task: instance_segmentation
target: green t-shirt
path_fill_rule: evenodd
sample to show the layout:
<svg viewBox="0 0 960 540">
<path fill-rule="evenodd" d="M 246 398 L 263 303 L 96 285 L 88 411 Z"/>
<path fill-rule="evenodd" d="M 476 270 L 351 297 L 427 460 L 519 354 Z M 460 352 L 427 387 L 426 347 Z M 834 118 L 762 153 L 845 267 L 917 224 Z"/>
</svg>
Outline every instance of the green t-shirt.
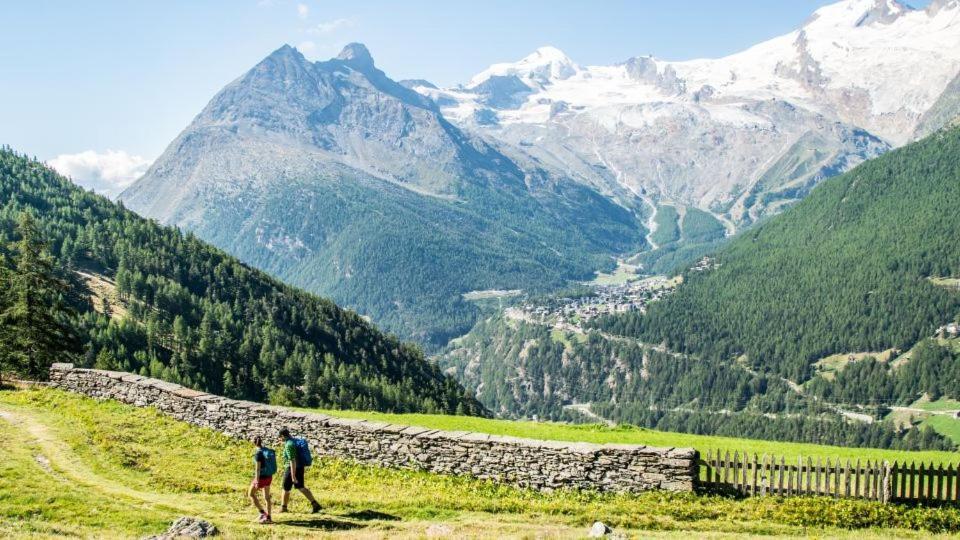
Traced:
<svg viewBox="0 0 960 540">
<path fill-rule="evenodd" d="M 295 457 L 298 457 L 298 452 L 295 443 L 293 439 L 288 439 L 284 444 L 282 455 L 283 457 L 283 463 L 286 468 L 293 461 Z"/>
</svg>

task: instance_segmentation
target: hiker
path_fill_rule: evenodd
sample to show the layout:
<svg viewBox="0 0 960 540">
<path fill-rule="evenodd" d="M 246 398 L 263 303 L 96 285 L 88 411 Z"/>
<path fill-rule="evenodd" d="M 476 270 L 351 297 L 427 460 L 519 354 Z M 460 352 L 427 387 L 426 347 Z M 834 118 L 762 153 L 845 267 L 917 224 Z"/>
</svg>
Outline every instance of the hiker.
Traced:
<svg viewBox="0 0 960 540">
<path fill-rule="evenodd" d="M 258 521 L 264 524 L 272 523 L 272 503 L 270 491 L 273 476 L 277 470 L 276 455 L 274 450 L 264 446 L 260 436 L 254 436 L 253 443 L 257 447 L 253 456 L 255 465 L 253 480 L 249 489 L 248 495 L 255 507 L 259 510 L 260 514 Z M 263 489 L 266 509 L 261 505 L 257 493 Z"/>
<path fill-rule="evenodd" d="M 282 452 L 284 464 L 283 486 L 281 512 L 287 512 L 290 493 L 292 488 L 297 488 L 308 500 L 312 506 L 312 513 L 316 513 L 322 508 L 311 492 L 305 485 L 305 467 L 312 465 L 312 459 L 307 441 L 301 438 L 293 438 L 287 428 L 282 428 L 278 434 L 283 448 Z"/>
</svg>

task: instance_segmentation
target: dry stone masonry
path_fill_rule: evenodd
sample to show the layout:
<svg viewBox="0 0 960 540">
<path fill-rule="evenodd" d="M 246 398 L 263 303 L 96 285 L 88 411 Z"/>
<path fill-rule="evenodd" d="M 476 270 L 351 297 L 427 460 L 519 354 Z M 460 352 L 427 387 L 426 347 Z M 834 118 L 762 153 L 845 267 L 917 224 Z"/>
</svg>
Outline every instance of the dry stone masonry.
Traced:
<svg viewBox="0 0 960 540">
<path fill-rule="evenodd" d="M 333 417 L 321 414 L 293 411 L 280 407 L 230 399 L 186 388 L 176 384 L 128 373 L 76 368 L 71 364 L 53 364 L 50 373 L 51 386 L 101 399 L 111 399 L 142 407 L 150 406 L 176 419 L 218 431 L 233 437 L 248 439 L 256 434 L 273 439 L 280 427 L 287 427 L 310 442 L 314 455 L 349 459 L 361 463 L 385 467 L 421 470 L 434 473 L 462 475 L 541 490 L 572 488 L 614 492 L 637 492 L 653 489 L 676 491 L 693 491 L 699 457 L 695 450 L 686 448 L 656 448 L 636 445 L 592 444 L 536 440 L 457 431 L 441 431 L 418 427 Z"/>
</svg>

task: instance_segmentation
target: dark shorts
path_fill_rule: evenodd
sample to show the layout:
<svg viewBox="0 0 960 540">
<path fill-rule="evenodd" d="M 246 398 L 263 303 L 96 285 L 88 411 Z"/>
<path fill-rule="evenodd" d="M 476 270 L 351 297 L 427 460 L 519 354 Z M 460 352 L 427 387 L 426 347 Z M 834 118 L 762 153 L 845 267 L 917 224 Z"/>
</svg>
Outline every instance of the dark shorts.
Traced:
<svg viewBox="0 0 960 540">
<path fill-rule="evenodd" d="M 305 470 L 304 467 L 297 467 L 295 471 L 295 477 L 291 478 L 289 465 L 284 468 L 283 482 L 282 485 L 284 491 L 289 491 L 293 488 L 301 489 L 305 487 L 304 480 L 304 474 Z"/>
</svg>

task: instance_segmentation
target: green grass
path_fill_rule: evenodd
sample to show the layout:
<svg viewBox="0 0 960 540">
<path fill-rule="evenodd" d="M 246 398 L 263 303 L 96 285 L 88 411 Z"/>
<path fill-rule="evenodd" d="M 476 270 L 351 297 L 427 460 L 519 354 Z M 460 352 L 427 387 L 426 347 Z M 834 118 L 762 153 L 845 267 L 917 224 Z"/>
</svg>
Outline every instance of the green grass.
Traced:
<svg viewBox="0 0 960 540">
<path fill-rule="evenodd" d="M 326 509 L 319 515 L 306 514 L 303 497 L 295 496 L 291 514 L 277 514 L 278 524 L 267 528 L 252 524 L 253 513 L 242 496 L 250 474 L 251 445 L 170 419 L 150 409 L 140 409 L 113 402 L 102 402 L 50 389 L 0 392 L 0 507 L 0 537 L 28 538 L 59 536 L 133 538 L 162 531 L 176 517 L 188 515 L 206 518 L 221 528 L 226 538 L 299 538 L 330 534 L 347 537 L 423 537 L 431 525 L 442 524 L 456 537 L 582 537 L 593 520 L 600 520 L 627 534 L 666 537 L 809 535 L 855 538 L 865 533 L 846 530 L 868 528 L 867 535 L 882 537 L 926 537 L 930 534 L 889 527 L 925 528 L 934 531 L 960 531 L 960 510 L 907 509 L 866 502 L 808 498 L 786 499 L 762 498 L 739 501 L 720 497 L 653 492 L 637 496 L 565 491 L 539 493 L 471 479 L 366 467 L 339 460 L 318 460 L 308 473 L 308 483 Z"/>
<path fill-rule="evenodd" d="M 572 348 L 574 342 L 581 343 L 585 342 L 587 338 L 585 334 L 570 332 L 558 329 L 553 329 L 551 332 L 551 338 L 554 342 L 563 344 L 568 348 Z M 435 415 L 439 417 L 444 415 Z M 432 416 L 430 415 L 421 415 L 424 416 Z"/>
<path fill-rule="evenodd" d="M 630 426 L 607 427 L 595 424 L 581 425 L 547 422 L 516 421 L 457 416 L 418 414 L 393 414 L 359 411 L 341 411 L 325 410 L 320 412 L 334 416 L 364 419 L 453 431 L 459 430 L 536 439 L 598 443 L 635 444 L 663 447 L 693 447 L 704 453 L 709 450 L 733 451 L 782 456 L 789 460 L 795 460 L 799 457 L 819 457 L 837 459 L 870 459 L 946 463 L 960 463 L 960 454 L 953 452 L 922 451 L 918 452 L 840 447 L 811 444 L 756 440 L 658 431 Z"/>
<path fill-rule="evenodd" d="M 607 273 L 597 272 L 594 280 L 587 283 L 591 285 L 618 285 L 633 281 L 640 279 L 636 272 L 636 267 L 621 260 L 618 260 L 616 269 L 611 273 Z"/>
<path fill-rule="evenodd" d="M 949 438 L 960 445 L 960 420 L 942 415 L 932 415 L 922 422 L 922 426 L 929 426 L 942 435 Z"/>
<path fill-rule="evenodd" d="M 960 410 L 960 401 L 947 398 L 942 398 L 932 402 L 925 398 L 924 397 L 911 405 L 911 407 L 918 408 L 928 411 L 934 412 L 941 411 L 955 411 Z"/>
<path fill-rule="evenodd" d="M 894 349 L 888 349 L 881 352 L 867 352 L 845 353 L 834 354 L 823 358 L 815 362 L 814 365 L 821 376 L 829 380 L 833 380 L 837 373 L 842 371 L 853 362 L 859 361 L 871 357 L 883 362 L 889 361 L 893 357 Z"/>
</svg>

